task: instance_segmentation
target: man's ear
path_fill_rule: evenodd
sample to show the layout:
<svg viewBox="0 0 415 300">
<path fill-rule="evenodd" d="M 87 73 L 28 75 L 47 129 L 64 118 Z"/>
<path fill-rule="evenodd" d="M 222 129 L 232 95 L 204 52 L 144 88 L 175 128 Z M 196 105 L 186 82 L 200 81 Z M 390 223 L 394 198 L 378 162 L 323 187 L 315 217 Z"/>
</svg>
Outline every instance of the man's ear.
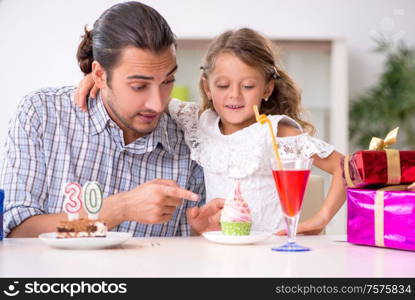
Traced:
<svg viewBox="0 0 415 300">
<path fill-rule="evenodd" d="M 212 99 L 211 94 L 211 93 L 208 82 L 207 78 L 203 77 L 202 78 L 202 83 L 203 89 L 209 100 L 211 100 Z"/>
<path fill-rule="evenodd" d="M 100 89 L 107 87 L 106 81 L 107 79 L 106 71 L 104 69 L 100 64 L 98 61 L 93 61 L 92 66 L 92 76 L 95 83 L 95 86 Z"/>
</svg>

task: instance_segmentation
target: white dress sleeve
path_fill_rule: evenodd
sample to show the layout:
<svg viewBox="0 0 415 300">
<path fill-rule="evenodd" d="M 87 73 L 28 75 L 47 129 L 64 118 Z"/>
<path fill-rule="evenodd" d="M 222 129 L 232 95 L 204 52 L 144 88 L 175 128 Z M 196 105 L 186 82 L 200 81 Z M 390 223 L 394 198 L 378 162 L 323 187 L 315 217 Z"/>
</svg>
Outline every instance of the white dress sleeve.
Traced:
<svg viewBox="0 0 415 300">
<path fill-rule="evenodd" d="M 329 156 L 334 150 L 334 146 L 327 143 L 304 132 L 300 124 L 291 118 L 283 114 L 280 119 L 276 119 L 277 122 L 274 121 L 274 126 L 278 127 L 278 123 L 282 123 L 299 129 L 302 133 L 296 136 L 278 137 L 279 142 L 282 149 L 282 154 L 285 158 L 289 158 L 300 157 L 309 158 L 316 154 L 321 158 L 325 158 Z"/>
<path fill-rule="evenodd" d="M 200 107 L 196 103 L 192 102 L 186 102 L 179 100 L 175 99 L 171 99 L 168 109 L 170 115 L 184 133 L 185 141 L 191 152 L 191 159 L 198 161 L 200 151 L 199 124 L 199 113 Z"/>
<path fill-rule="evenodd" d="M 304 133 L 296 136 L 282 137 L 279 138 L 279 142 L 283 153 L 287 156 L 298 156 L 306 158 L 310 158 L 314 155 L 318 155 L 321 158 L 325 158 L 329 156 L 334 150 L 334 146 L 323 141 L 317 138 L 313 137 L 306 133 Z"/>
</svg>

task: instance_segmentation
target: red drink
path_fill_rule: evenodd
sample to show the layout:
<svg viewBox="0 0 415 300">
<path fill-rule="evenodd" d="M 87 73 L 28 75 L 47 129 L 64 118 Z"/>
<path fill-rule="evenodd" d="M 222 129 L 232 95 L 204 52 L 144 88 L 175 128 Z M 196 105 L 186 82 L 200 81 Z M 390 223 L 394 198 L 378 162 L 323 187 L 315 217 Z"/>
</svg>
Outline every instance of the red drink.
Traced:
<svg viewBox="0 0 415 300">
<path fill-rule="evenodd" d="M 279 193 L 280 201 L 284 214 L 290 217 L 296 216 L 299 212 L 301 208 L 304 194 L 310 172 L 310 170 L 273 170 L 273 176 Z"/>
</svg>

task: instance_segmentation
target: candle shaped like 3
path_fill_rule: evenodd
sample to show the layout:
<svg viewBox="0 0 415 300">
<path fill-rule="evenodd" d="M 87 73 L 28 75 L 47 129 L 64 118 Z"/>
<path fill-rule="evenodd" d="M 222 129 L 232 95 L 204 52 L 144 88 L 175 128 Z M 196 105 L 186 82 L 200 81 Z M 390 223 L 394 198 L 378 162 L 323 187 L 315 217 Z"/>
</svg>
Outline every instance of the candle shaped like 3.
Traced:
<svg viewBox="0 0 415 300">
<path fill-rule="evenodd" d="M 99 183 L 95 181 L 89 181 L 84 184 L 83 191 L 83 197 L 84 207 L 88 214 L 88 218 L 92 220 L 94 219 L 98 219 L 98 214 L 102 206 L 103 200 L 103 195 L 101 187 Z"/>
<path fill-rule="evenodd" d="M 79 212 L 82 208 L 82 201 L 81 197 L 82 193 L 82 188 L 78 183 L 74 182 L 71 182 L 64 185 L 63 190 L 65 197 L 63 208 L 64 210 L 68 215 L 68 219 L 71 220 L 77 220 L 79 217 Z"/>
</svg>

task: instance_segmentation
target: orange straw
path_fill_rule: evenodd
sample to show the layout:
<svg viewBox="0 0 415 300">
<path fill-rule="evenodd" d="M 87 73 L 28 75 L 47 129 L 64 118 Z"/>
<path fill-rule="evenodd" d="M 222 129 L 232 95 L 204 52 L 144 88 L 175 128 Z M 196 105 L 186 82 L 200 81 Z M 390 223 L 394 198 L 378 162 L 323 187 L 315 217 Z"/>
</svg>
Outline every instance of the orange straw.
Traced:
<svg viewBox="0 0 415 300">
<path fill-rule="evenodd" d="M 261 124 L 263 124 L 267 123 L 270 131 L 274 150 L 276 156 L 278 169 L 281 170 L 283 169 L 281 159 L 279 153 L 278 147 L 278 143 L 272 127 L 272 123 L 271 122 L 265 114 L 260 115 L 258 109 L 256 105 L 254 105 L 253 108 L 255 113 L 256 121 Z"/>
</svg>

